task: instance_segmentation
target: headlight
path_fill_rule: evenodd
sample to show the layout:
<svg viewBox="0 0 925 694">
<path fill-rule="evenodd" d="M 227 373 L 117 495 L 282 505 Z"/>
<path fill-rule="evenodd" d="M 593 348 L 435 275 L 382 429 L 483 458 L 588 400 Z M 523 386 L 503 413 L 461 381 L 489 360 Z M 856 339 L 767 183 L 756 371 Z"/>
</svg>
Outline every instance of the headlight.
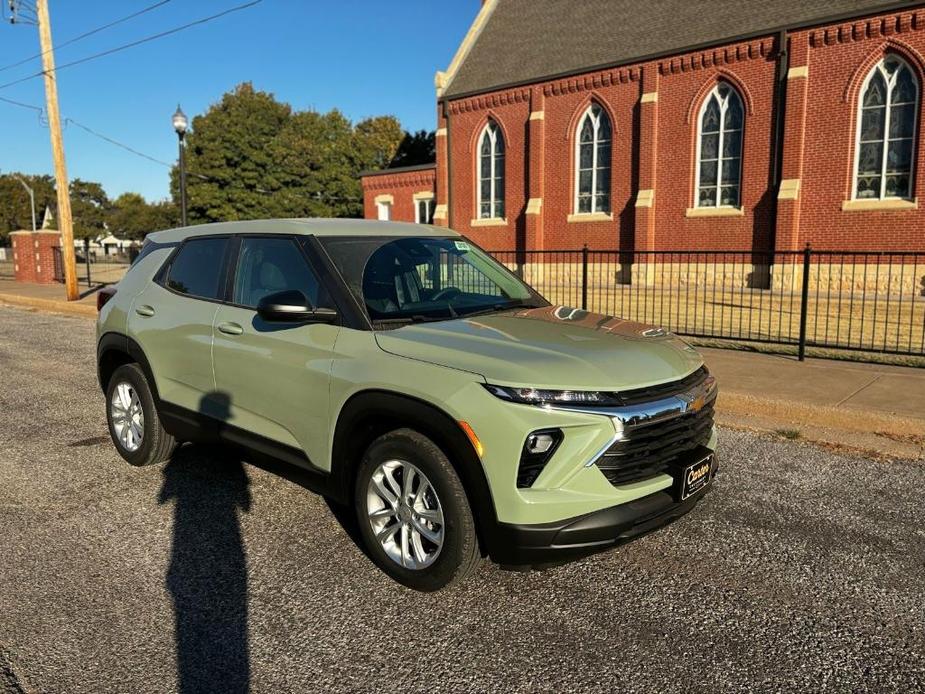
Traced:
<svg viewBox="0 0 925 694">
<path fill-rule="evenodd" d="M 490 384 L 485 384 L 486 389 L 497 397 L 512 402 L 535 405 L 550 404 L 566 404 L 601 406 L 620 405 L 619 401 L 612 393 L 596 391 L 563 391 L 501 386 Z"/>
</svg>

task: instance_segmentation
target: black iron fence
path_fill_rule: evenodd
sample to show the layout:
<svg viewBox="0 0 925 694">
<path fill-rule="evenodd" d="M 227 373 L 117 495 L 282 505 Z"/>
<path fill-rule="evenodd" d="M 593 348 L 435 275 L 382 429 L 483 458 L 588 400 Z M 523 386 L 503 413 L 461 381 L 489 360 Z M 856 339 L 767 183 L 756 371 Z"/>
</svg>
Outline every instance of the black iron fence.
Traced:
<svg viewBox="0 0 925 694">
<path fill-rule="evenodd" d="M 78 284 L 84 284 L 89 287 L 116 283 L 123 277 L 137 252 L 136 248 L 126 254 L 95 255 L 82 249 L 76 249 L 76 270 Z M 64 272 L 63 251 L 61 247 L 53 247 L 54 263 L 54 276 L 56 281 L 63 282 L 65 277 Z"/>
<path fill-rule="evenodd" d="M 15 275 L 15 266 L 13 258 L 13 252 L 11 247 L 0 246 L 0 279 L 13 279 Z"/>
<path fill-rule="evenodd" d="M 925 253 L 818 251 L 807 248 L 802 251 L 601 251 L 587 249 L 562 251 L 491 251 L 493 255 L 550 300 L 549 301 L 662 326 L 684 336 L 794 345 L 802 360 L 807 346 L 906 355 L 925 356 Z"/>
</svg>

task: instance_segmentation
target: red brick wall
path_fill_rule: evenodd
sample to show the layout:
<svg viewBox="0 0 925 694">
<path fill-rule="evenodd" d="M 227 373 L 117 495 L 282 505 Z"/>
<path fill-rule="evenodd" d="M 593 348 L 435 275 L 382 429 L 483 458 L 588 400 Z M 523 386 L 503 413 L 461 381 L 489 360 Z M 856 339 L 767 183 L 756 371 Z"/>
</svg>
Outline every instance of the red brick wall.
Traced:
<svg viewBox="0 0 925 694">
<path fill-rule="evenodd" d="M 477 240 L 482 246 L 489 249 L 514 248 L 525 235 L 524 215 L 527 199 L 527 168 L 526 164 L 530 107 L 529 102 L 529 89 L 520 89 L 498 98 L 474 99 L 478 106 L 470 105 L 470 101 L 451 104 L 448 120 L 452 194 L 449 215 L 450 227 Z M 477 204 L 477 163 L 479 138 L 490 117 L 498 124 L 504 136 L 505 148 L 505 217 L 508 223 L 504 226 L 472 227 L 472 221 L 478 217 Z"/>
<path fill-rule="evenodd" d="M 392 207 L 392 221 L 415 222 L 415 208 L 414 193 L 435 192 L 435 184 L 436 168 L 407 171 L 396 170 L 362 176 L 362 183 L 364 203 L 364 218 L 369 219 L 378 219 L 378 214 L 375 198 L 380 195 L 392 195 L 394 199 Z"/>
<path fill-rule="evenodd" d="M 40 283 L 54 283 L 54 248 L 60 245 L 60 234 L 56 231 L 20 231 L 11 233 L 15 277 L 17 281 Z"/>
<path fill-rule="evenodd" d="M 912 195 L 919 199 L 919 210 L 885 211 L 842 211 L 842 202 L 851 198 L 858 91 L 869 69 L 889 50 L 899 53 L 917 73 L 921 92 L 925 82 L 925 10 L 920 9 L 914 12 L 898 13 L 879 18 L 805 32 L 809 47 L 807 118 L 801 212 L 801 243 L 811 242 L 814 247 L 850 250 L 921 250 L 925 249 L 925 120 L 925 99 L 920 99 L 917 151 Z"/>
<path fill-rule="evenodd" d="M 662 61 L 657 66 L 659 73 L 658 102 L 659 144 L 656 162 L 655 205 L 655 248 L 726 249 L 767 249 L 770 243 L 773 199 L 777 192 L 772 188 L 770 177 L 774 114 L 775 68 L 774 39 L 766 38 L 721 49 L 688 54 L 678 59 Z M 702 103 L 720 80 L 735 86 L 742 100 L 745 112 L 743 128 L 743 152 L 740 197 L 744 216 L 687 218 L 687 210 L 694 207 L 697 123 Z"/>
<path fill-rule="evenodd" d="M 778 191 L 772 180 L 774 113 L 777 36 L 769 36 L 662 59 L 448 102 L 450 225 L 491 249 L 510 249 L 526 244 L 525 210 L 531 189 L 543 193 L 541 213 L 531 220 L 531 237 L 547 249 L 579 248 L 586 243 L 592 248 L 731 249 L 769 248 L 777 232 L 777 247 L 797 248 L 810 241 L 816 249 L 925 249 L 925 99 L 921 99 L 913 195 L 923 199 L 918 210 L 842 212 L 842 202 L 850 198 L 857 90 L 868 69 L 887 49 L 899 52 L 918 72 L 921 91 L 925 86 L 925 8 L 844 24 L 791 33 L 791 66 L 809 65 L 804 85 L 788 80 L 788 109 L 783 178 L 801 178 L 798 200 L 782 201 L 780 219 L 774 229 Z M 742 171 L 742 216 L 689 217 L 694 195 L 696 123 L 702 100 L 720 78 L 738 88 L 746 109 Z M 592 98 L 605 107 L 613 122 L 611 221 L 568 222 L 573 206 L 575 125 Z M 489 117 L 500 125 L 506 138 L 506 225 L 475 226 L 477 138 Z M 654 187 L 654 206 L 638 206 L 638 191 Z M 542 110 L 544 127 L 530 130 L 530 110 Z M 543 147 L 543 155 L 529 163 L 532 147 Z M 657 100 L 639 103 L 646 92 L 658 92 Z M 531 142 L 530 133 L 542 133 L 542 142 Z M 643 119 L 657 130 L 650 133 L 642 124 Z M 529 179 L 542 174 L 542 186 Z"/>
</svg>

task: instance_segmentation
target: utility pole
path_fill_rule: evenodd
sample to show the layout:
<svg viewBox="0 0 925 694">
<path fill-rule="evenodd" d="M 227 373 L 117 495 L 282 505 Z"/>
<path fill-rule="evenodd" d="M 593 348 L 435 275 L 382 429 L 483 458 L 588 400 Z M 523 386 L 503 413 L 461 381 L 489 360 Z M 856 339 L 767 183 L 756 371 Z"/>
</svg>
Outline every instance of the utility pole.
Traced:
<svg viewBox="0 0 925 694">
<path fill-rule="evenodd" d="M 76 301 L 79 297 L 77 283 L 71 207 L 69 195 L 69 183 L 67 174 L 58 102 L 55 66 L 49 14 L 47 0 L 35 0 L 46 93 L 47 111 L 54 161 L 57 192 L 59 229 L 61 234 L 66 293 L 68 301 Z"/>
</svg>

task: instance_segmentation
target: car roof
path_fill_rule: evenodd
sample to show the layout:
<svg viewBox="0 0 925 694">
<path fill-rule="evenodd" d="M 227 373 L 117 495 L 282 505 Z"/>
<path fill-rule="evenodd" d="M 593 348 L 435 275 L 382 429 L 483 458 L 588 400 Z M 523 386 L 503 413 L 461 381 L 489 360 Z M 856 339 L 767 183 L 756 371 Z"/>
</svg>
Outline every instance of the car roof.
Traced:
<svg viewBox="0 0 925 694">
<path fill-rule="evenodd" d="M 160 231 L 149 234 L 147 238 L 156 243 L 166 243 L 180 241 L 197 236 L 225 234 L 269 234 L 314 235 L 322 237 L 341 236 L 398 237 L 449 237 L 460 236 L 456 232 L 443 228 L 422 224 L 356 219 L 336 219 L 313 218 L 309 219 L 278 219 L 223 222 L 184 227 Z"/>
</svg>

